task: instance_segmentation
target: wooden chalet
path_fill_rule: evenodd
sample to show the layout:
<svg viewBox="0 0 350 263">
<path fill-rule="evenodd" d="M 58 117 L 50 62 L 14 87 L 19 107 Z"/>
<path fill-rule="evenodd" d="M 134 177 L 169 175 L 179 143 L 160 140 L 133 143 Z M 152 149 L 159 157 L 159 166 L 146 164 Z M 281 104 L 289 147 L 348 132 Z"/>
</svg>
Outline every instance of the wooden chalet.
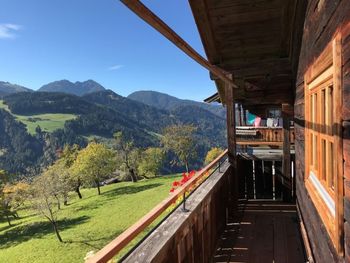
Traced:
<svg viewBox="0 0 350 263">
<path fill-rule="evenodd" d="M 158 17 L 138 0 L 121 0 L 125 5 L 210 72 L 210 78 L 216 83 L 217 93 L 205 100 L 221 102 L 227 109 L 227 124 L 228 146 L 225 152 L 125 232 L 93 256 L 87 262 L 108 262 L 142 231 L 158 218 L 163 217 L 159 224 L 122 258 L 123 262 L 317 262 L 325 263 L 350 261 L 350 0 L 189 0 L 207 58 L 202 57 Z M 235 110 L 239 108 L 266 119 L 271 110 L 279 111 L 283 120 L 281 127 L 247 127 L 246 122 L 241 120 L 238 127 Z M 185 196 L 185 201 L 171 213 L 164 216 L 164 211 L 181 196 Z M 185 195 L 192 187 L 197 188 L 189 196 Z"/>
</svg>

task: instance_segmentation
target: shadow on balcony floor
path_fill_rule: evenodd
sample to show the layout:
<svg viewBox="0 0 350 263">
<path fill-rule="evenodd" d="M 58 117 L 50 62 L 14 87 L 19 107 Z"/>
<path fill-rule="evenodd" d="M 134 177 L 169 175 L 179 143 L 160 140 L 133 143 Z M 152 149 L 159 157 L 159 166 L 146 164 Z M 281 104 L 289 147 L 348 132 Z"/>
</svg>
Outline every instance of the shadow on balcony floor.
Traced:
<svg viewBox="0 0 350 263">
<path fill-rule="evenodd" d="M 303 244 L 298 227 L 299 227 L 295 205 L 287 204 L 279 202 L 259 201 L 249 202 L 240 203 L 238 216 L 228 224 L 224 232 L 221 236 L 212 262 L 263 263 L 267 262 L 282 263 L 293 263 L 306 262 L 304 254 Z"/>
</svg>

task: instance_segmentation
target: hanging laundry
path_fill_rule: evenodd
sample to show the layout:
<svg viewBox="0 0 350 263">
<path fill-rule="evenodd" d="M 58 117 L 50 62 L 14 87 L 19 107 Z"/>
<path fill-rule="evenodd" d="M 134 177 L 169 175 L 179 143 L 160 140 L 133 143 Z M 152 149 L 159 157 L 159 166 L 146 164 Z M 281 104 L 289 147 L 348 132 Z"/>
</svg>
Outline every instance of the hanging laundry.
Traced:
<svg viewBox="0 0 350 263">
<path fill-rule="evenodd" d="M 248 125 L 253 125 L 255 121 L 256 115 L 252 114 L 248 112 L 248 114 L 247 118 L 248 116 L 247 121 Z"/>
<path fill-rule="evenodd" d="M 273 127 L 273 118 L 267 118 L 267 125 L 266 123 L 267 127 Z"/>
<path fill-rule="evenodd" d="M 273 127 L 278 127 L 279 120 L 277 119 L 279 118 L 273 118 Z"/>
<path fill-rule="evenodd" d="M 261 119 L 259 116 L 256 116 L 254 123 L 255 128 L 256 127 L 260 127 Z"/>
</svg>

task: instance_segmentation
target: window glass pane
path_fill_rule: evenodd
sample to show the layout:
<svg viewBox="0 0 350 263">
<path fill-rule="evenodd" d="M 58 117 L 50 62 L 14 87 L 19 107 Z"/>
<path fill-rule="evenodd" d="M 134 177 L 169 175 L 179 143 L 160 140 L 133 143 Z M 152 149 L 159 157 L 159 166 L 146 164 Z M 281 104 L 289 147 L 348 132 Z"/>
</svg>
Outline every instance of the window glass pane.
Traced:
<svg viewBox="0 0 350 263">
<path fill-rule="evenodd" d="M 326 132 L 330 135 L 333 135 L 332 127 L 333 121 L 333 86 L 329 86 L 327 89 L 327 97 L 326 101 L 327 101 L 326 105 L 327 117 L 326 124 L 327 122 L 328 132 Z"/>
<path fill-rule="evenodd" d="M 321 122 L 320 120 L 321 131 L 322 133 L 326 133 L 326 91 L 324 88 L 321 92 L 321 100 L 320 104 L 321 108 Z"/>
<path fill-rule="evenodd" d="M 313 164 L 315 169 L 317 170 L 318 164 L 318 160 L 317 156 L 318 150 L 318 143 L 317 145 L 318 136 L 314 134 L 313 135 L 313 148 L 312 152 L 313 158 Z"/>
<path fill-rule="evenodd" d="M 326 174 L 327 174 L 326 166 L 327 162 L 327 157 L 326 159 L 327 154 L 326 145 L 326 140 L 322 139 L 321 142 L 321 165 L 320 163 L 321 168 L 320 175 L 322 180 L 325 181 L 327 180 Z"/>
<path fill-rule="evenodd" d="M 316 124 L 317 126 L 317 94 L 315 93 L 314 95 L 313 93 L 312 100 L 312 128 L 315 132 L 317 128 Z"/>
<path fill-rule="evenodd" d="M 268 117 L 271 118 L 280 118 L 282 114 L 281 115 L 281 110 L 279 109 L 269 109 L 268 112 Z"/>
<path fill-rule="evenodd" d="M 313 134 L 311 132 L 309 139 L 310 147 L 311 151 L 309 151 L 309 153 L 310 165 L 314 165 L 313 159 L 313 155 L 314 147 L 313 149 L 314 145 L 313 147 L 314 143 L 312 142 L 314 142 L 313 138 Z"/>
<path fill-rule="evenodd" d="M 333 144 L 334 143 L 330 142 L 327 144 L 329 145 L 328 150 L 328 175 L 327 173 L 328 179 L 328 185 L 333 191 L 334 189 L 334 163 Z"/>
</svg>

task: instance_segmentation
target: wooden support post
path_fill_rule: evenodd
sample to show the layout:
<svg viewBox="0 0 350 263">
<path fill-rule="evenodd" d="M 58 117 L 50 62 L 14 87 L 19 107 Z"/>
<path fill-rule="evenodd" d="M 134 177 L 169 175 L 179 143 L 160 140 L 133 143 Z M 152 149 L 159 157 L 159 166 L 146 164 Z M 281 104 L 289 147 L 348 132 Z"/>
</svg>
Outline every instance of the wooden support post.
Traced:
<svg viewBox="0 0 350 263">
<path fill-rule="evenodd" d="M 235 116 L 235 107 L 233 99 L 233 89 L 230 85 L 226 84 L 225 87 L 226 87 L 225 92 L 225 98 L 227 110 L 227 127 L 228 149 L 228 155 L 230 163 L 236 168 L 236 141 Z"/>
<path fill-rule="evenodd" d="M 244 173 L 244 177 L 245 187 L 245 199 L 248 199 L 248 193 L 247 182 L 247 178 L 248 174 L 246 173 Z"/>
<path fill-rule="evenodd" d="M 276 200 L 275 189 L 275 180 L 276 182 L 275 173 L 275 161 L 272 161 L 272 188 L 273 200 Z"/>
<path fill-rule="evenodd" d="M 242 105 L 243 113 L 243 120 L 244 126 L 247 126 L 247 114 L 246 110 Z"/>
<path fill-rule="evenodd" d="M 231 208 L 233 211 L 237 211 L 238 205 L 238 183 L 236 151 L 236 122 L 235 105 L 233 97 L 233 86 L 229 83 L 225 82 L 225 98 L 227 113 L 227 127 L 228 149 L 228 157 L 229 161 L 232 166 L 232 176 L 230 181 L 231 183 L 230 187 L 231 193 Z M 232 75 L 230 75 L 229 78 L 232 79 Z"/>
<path fill-rule="evenodd" d="M 293 199 L 294 197 L 294 184 L 295 186 L 294 177 L 294 162 L 292 159 L 291 164 L 291 188 L 292 186 L 291 193 Z"/>
<path fill-rule="evenodd" d="M 253 198 L 256 199 L 256 175 L 255 164 L 255 160 L 252 161 L 253 178 Z"/>
<path fill-rule="evenodd" d="M 262 161 L 262 168 L 263 182 L 263 186 L 264 192 L 265 194 L 266 185 L 265 170 L 265 166 L 264 168 L 265 164 L 263 159 Z"/>
<path fill-rule="evenodd" d="M 238 106 L 239 117 L 239 121 L 238 119 L 239 123 L 239 126 L 242 126 L 243 124 L 242 111 L 242 107 L 240 103 Z"/>
<path fill-rule="evenodd" d="M 292 118 L 293 112 L 293 108 L 291 105 L 287 104 L 282 104 L 282 108 L 283 128 L 283 159 L 282 164 L 283 174 L 285 178 L 289 178 L 291 182 L 292 181 L 291 174 L 291 164 L 290 143 L 290 119 Z M 283 185 L 282 184 L 283 189 L 287 188 Z M 286 196 L 290 196 L 289 194 Z M 282 191 L 283 194 L 283 190 Z"/>
</svg>

